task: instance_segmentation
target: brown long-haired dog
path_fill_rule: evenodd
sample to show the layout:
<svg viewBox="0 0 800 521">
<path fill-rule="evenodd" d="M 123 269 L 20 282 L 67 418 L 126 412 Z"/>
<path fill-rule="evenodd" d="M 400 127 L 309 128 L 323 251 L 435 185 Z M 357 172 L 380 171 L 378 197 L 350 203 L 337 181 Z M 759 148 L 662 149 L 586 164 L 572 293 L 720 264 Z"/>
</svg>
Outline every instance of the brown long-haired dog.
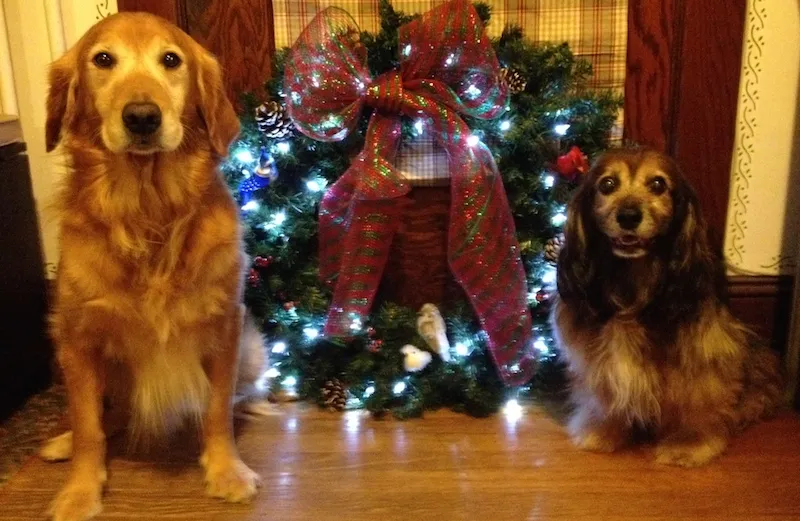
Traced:
<svg viewBox="0 0 800 521">
<path fill-rule="evenodd" d="M 214 57 L 182 31 L 156 16 L 139 13 L 114 14 L 91 28 L 77 44 L 51 66 L 46 128 L 47 149 L 62 145 L 69 168 L 59 202 L 61 214 L 60 260 L 51 328 L 68 393 L 71 437 L 60 437 L 61 451 L 72 455 L 72 474 L 52 505 L 52 516 L 59 521 L 85 520 L 100 512 L 102 488 L 106 479 L 103 395 L 123 396 L 132 414 L 133 428 L 140 434 L 164 434 L 180 417 L 195 416 L 202 421 L 204 444 L 202 458 L 209 494 L 233 501 L 249 499 L 255 492 L 259 477 L 240 460 L 232 434 L 232 402 L 239 361 L 258 359 L 252 352 L 240 357 L 244 312 L 242 305 L 243 254 L 238 209 L 216 167 L 239 131 L 238 119 L 223 90 L 220 67 Z"/>
<path fill-rule="evenodd" d="M 672 159 L 648 149 L 612 149 L 597 160 L 569 204 L 564 244 L 558 260 L 557 293 L 550 318 L 571 380 L 571 392 L 575 408 L 568 428 L 576 445 L 582 449 L 611 452 L 627 444 L 638 434 L 646 433 L 656 438 L 658 462 L 686 466 L 701 466 L 723 452 L 732 433 L 770 412 L 780 400 L 778 360 L 768 349 L 755 347 L 752 335 L 729 312 L 723 301 L 724 267 L 719 256 L 711 250 L 695 194 Z"/>
</svg>

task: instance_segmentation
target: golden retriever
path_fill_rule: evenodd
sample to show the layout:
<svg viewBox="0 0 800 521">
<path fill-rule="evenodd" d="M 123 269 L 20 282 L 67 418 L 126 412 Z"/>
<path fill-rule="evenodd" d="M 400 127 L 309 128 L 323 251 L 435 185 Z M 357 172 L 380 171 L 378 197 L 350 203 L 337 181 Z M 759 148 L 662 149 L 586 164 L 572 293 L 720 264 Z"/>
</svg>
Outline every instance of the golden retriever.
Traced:
<svg viewBox="0 0 800 521">
<path fill-rule="evenodd" d="M 58 438 L 49 449 L 52 459 L 71 455 L 73 460 L 68 481 L 52 503 L 51 514 L 56 521 L 77 521 L 91 518 L 101 510 L 101 492 L 106 480 L 103 396 L 121 396 L 131 413 L 131 429 L 138 434 L 164 434 L 185 416 L 196 416 L 203 424 L 202 458 L 208 494 L 232 501 L 248 500 L 256 491 L 259 477 L 240 460 L 232 433 L 232 403 L 240 360 L 263 360 L 240 349 L 245 311 L 241 303 L 244 259 L 238 209 L 217 168 L 239 130 L 238 119 L 223 90 L 221 71 L 216 59 L 180 29 L 157 17 L 142 13 L 120 13 L 97 23 L 50 69 L 46 129 L 48 152 L 61 144 L 69 169 L 57 204 L 61 213 L 60 256 L 51 327 L 67 390 L 72 434 Z M 258 341 L 250 349 L 264 349 Z"/>
<path fill-rule="evenodd" d="M 611 452 L 630 442 L 635 434 L 650 434 L 657 440 L 657 461 L 668 464 L 699 467 L 723 452 L 731 434 L 770 412 L 779 403 L 781 392 L 777 357 L 766 348 L 756 347 L 751 334 L 729 312 L 722 298 L 725 280 L 723 262 L 710 246 L 695 194 L 671 158 L 648 149 L 612 149 L 598 159 L 569 203 L 564 245 L 558 258 L 557 291 L 551 317 L 554 333 L 569 372 L 575 409 L 568 428 L 579 448 Z"/>
</svg>

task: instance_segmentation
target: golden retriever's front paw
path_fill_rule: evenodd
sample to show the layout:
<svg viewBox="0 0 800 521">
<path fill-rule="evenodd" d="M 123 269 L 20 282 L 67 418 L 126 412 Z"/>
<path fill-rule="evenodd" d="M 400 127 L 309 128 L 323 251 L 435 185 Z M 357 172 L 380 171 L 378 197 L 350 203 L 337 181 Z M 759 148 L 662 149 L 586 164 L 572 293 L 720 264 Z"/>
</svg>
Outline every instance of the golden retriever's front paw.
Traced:
<svg viewBox="0 0 800 521">
<path fill-rule="evenodd" d="M 702 440 L 689 442 L 673 442 L 665 441 L 656 448 L 656 461 L 661 464 L 680 466 L 689 468 L 703 466 L 712 460 L 724 451 L 726 446 L 725 440 L 720 438 L 710 438 Z"/>
<path fill-rule="evenodd" d="M 210 462 L 205 463 L 206 471 L 206 494 L 212 497 L 221 498 L 230 502 L 247 502 L 255 495 L 260 482 L 260 477 L 239 459 L 231 459 L 218 463 Z"/>
<path fill-rule="evenodd" d="M 51 438 L 45 442 L 40 450 L 39 454 L 42 459 L 49 462 L 56 462 L 69 460 L 72 456 L 73 446 L 73 436 L 71 430 L 58 436 Z"/>
<path fill-rule="evenodd" d="M 58 494 L 54 500 L 48 512 L 54 521 L 85 521 L 91 519 L 100 513 L 102 508 L 101 503 L 101 485 L 95 485 L 83 483 L 68 483 Z"/>
<path fill-rule="evenodd" d="M 614 452 L 619 446 L 617 441 L 603 436 L 596 432 L 589 432 L 585 433 L 580 433 L 573 436 L 572 439 L 574 445 L 581 450 L 606 453 Z"/>
</svg>

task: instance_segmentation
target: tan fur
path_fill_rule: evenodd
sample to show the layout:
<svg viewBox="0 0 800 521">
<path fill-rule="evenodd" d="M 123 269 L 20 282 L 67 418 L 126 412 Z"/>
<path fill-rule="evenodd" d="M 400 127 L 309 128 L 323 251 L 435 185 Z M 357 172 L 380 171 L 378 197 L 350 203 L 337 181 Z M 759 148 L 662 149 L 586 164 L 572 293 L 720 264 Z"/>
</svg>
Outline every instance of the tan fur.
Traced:
<svg viewBox="0 0 800 521">
<path fill-rule="evenodd" d="M 258 477 L 240 461 L 232 438 L 231 407 L 239 360 L 253 362 L 253 357 L 238 354 L 244 311 L 241 304 L 244 259 L 238 210 L 216 167 L 238 132 L 238 119 L 223 91 L 220 68 L 214 57 L 179 29 L 156 17 L 140 13 L 117 14 L 97 24 L 51 68 L 47 126 L 48 150 L 61 144 L 70 169 L 57 203 L 63 219 L 59 238 L 61 254 L 51 326 L 67 387 L 73 439 L 61 439 L 60 452 L 72 441 L 72 474 L 53 504 L 52 515 L 58 521 L 86 520 L 100 511 L 100 492 L 105 479 L 105 437 L 102 426 L 102 396 L 110 395 L 129 400 L 135 430 L 141 434 L 164 434 L 187 415 L 202 419 L 205 445 L 203 459 L 210 494 L 232 500 L 245 500 L 254 493 Z M 155 102 L 164 117 L 158 133 L 142 146 L 122 126 L 122 109 L 128 102 Z M 96 67 L 91 57 L 100 51 L 112 54 L 117 62 L 110 70 Z M 184 62 L 176 69 L 166 69 L 160 62 L 165 52 L 176 52 Z"/>
<path fill-rule="evenodd" d="M 704 289 L 696 313 L 684 320 L 678 313 L 673 324 L 659 323 L 659 317 L 644 314 L 657 296 L 658 280 L 672 269 L 682 269 L 695 262 L 699 267 L 694 276 L 714 278 L 702 221 L 691 198 L 681 200 L 687 207 L 681 222 L 674 223 L 672 192 L 683 181 L 667 159 L 657 153 L 616 151 L 600 161 L 585 183 L 590 187 L 612 173 L 620 179 L 619 190 L 613 194 L 581 193 L 590 200 L 570 202 L 565 248 L 574 248 L 569 255 L 562 255 L 558 270 L 572 270 L 571 261 L 587 255 L 604 255 L 604 263 L 614 263 L 616 273 L 603 274 L 602 267 L 584 268 L 582 272 L 592 274 L 592 289 L 581 292 L 575 281 L 585 280 L 565 273 L 553 302 L 551 320 L 558 345 L 567 364 L 575 409 L 568 427 L 576 446 L 588 450 L 611 452 L 631 442 L 637 432 L 653 435 L 658 444 L 656 452 L 658 462 L 686 466 L 703 465 L 724 451 L 731 435 L 772 412 L 780 402 L 781 386 L 777 357 L 765 348 L 755 347 L 754 336 L 734 317 L 712 291 Z M 621 201 L 640 203 L 645 217 L 636 233 L 646 239 L 667 241 L 667 230 L 674 230 L 685 259 L 669 258 L 677 254 L 669 243 L 661 243 L 662 254 L 643 247 L 643 254 L 635 257 L 613 254 L 611 240 L 617 232 L 615 212 Z M 655 174 L 666 178 L 668 191 L 657 195 L 642 189 Z M 581 296 L 598 292 L 597 288 L 605 288 L 603 307 L 592 316 L 597 303 L 587 304 Z M 591 238 L 588 231 L 609 237 L 592 241 L 598 251 L 584 251 Z M 679 298 L 697 298 L 688 291 Z"/>
</svg>

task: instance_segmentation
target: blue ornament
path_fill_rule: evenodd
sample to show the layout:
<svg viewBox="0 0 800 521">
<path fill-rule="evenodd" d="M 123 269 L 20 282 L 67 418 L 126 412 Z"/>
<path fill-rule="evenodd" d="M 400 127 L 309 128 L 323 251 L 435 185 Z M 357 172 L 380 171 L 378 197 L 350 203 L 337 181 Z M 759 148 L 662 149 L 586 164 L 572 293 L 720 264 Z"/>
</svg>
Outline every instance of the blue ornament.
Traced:
<svg viewBox="0 0 800 521">
<path fill-rule="evenodd" d="M 239 194 L 243 205 L 247 204 L 253 197 L 254 193 L 269 186 L 270 183 L 278 179 L 278 171 L 273 157 L 268 151 L 266 147 L 261 147 L 260 155 L 257 166 L 251 175 L 242 181 L 239 187 Z"/>
</svg>

